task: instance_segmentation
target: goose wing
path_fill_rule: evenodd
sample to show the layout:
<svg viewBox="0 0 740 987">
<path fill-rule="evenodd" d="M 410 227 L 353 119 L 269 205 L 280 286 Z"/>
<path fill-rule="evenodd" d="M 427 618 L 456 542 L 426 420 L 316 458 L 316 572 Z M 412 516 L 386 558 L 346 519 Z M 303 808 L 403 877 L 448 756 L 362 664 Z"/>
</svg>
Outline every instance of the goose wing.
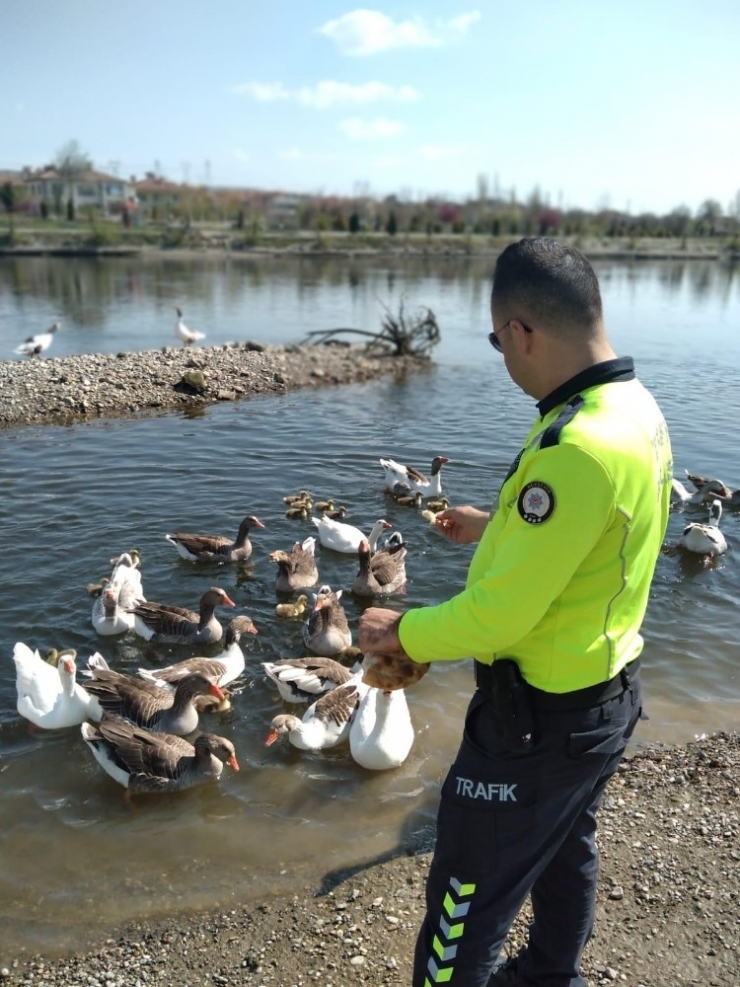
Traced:
<svg viewBox="0 0 740 987">
<path fill-rule="evenodd" d="M 348 722 L 356 711 L 360 700 L 360 691 L 356 683 L 349 683 L 328 692 L 317 701 L 314 706 L 314 711 L 317 718 L 325 722 L 330 722 L 340 726 Z"/>
<path fill-rule="evenodd" d="M 169 539 L 180 543 L 189 551 L 195 555 L 200 555 L 217 554 L 221 549 L 233 547 L 233 541 L 229 538 L 225 536 L 205 534 L 192 534 L 180 532 L 175 532 Z"/>
</svg>

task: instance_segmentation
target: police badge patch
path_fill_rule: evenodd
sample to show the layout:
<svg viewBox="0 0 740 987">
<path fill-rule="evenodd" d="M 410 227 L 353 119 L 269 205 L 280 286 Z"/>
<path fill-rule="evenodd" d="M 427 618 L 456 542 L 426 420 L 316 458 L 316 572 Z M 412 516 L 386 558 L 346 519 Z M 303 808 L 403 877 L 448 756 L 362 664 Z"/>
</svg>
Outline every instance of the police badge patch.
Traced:
<svg viewBox="0 0 740 987">
<path fill-rule="evenodd" d="M 546 484 L 539 481 L 533 481 L 524 486 L 518 498 L 517 505 L 520 516 L 529 524 L 539 524 L 547 520 L 553 513 L 555 506 L 555 497 L 551 488 Z"/>
</svg>

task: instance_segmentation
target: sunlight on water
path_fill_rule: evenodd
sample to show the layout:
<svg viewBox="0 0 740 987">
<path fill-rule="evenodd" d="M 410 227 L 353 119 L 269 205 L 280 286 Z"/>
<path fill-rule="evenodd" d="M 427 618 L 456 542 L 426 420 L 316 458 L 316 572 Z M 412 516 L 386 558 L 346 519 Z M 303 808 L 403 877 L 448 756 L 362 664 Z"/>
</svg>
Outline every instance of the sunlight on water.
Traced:
<svg viewBox="0 0 740 987">
<path fill-rule="evenodd" d="M 312 523 L 286 520 L 281 497 L 302 487 L 348 505 L 348 520 L 367 530 L 381 516 L 402 531 L 409 545 L 407 593 L 391 601 L 397 608 L 437 602 L 462 584 L 471 550 L 444 543 L 416 512 L 390 503 L 381 492 L 381 455 L 426 468 L 436 452 L 451 457 L 443 472 L 445 493 L 455 502 L 490 505 L 532 419 L 533 403 L 516 389 L 487 343 L 487 264 L 453 262 L 439 270 L 421 261 L 393 271 L 376 260 L 368 265 L 205 263 L 14 262 L 0 264 L 0 346 L 4 353 L 58 312 L 66 320 L 56 353 L 172 345 L 172 306 L 178 298 L 214 343 L 232 337 L 291 342 L 311 329 L 346 324 L 372 328 L 378 323 L 378 298 L 432 306 L 444 335 L 432 369 L 400 384 L 391 381 L 219 405 L 194 418 L 177 415 L 0 432 L 0 577 L 5 595 L 0 640 L 0 824 L 4 862 L 0 911 L 15 945 L 59 942 L 89 914 L 87 929 L 160 908 L 228 901 L 292 883 L 315 882 L 327 872 L 417 844 L 431 829 L 439 783 L 458 741 L 461 718 L 472 687 L 470 663 L 439 664 L 408 695 L 417 738 L 408 761 L 397 771 L 372 776 L 352 763 L 346 747 L 310 756 L 283 744 L 263 747 L 269 721 L 282 707 L 259 662 L 304 653 L 300 621 L 277 621 L 272 552 L 314 532 Z M 247 643 L 247 667 L 228 714 L 203 718 L 204 728 L 233 737 L 243 771 L 226 773 L 220 785 L 126 804 L 121 789 L 103 774 L 75 730 L 58 734 L 31 732 L 16 713 L 12 650 L 17 639 L 37 648 L 74 647 L 83 656 L 99 649 L 115 669 L 164 664 L 193 652 L 186 648 L 146 645 L 133 635 L 99 639 L 92 626 L 86 584 L 105 574 L 111 556 L 135 546 L 141 551 L 144 591 L 149 599 L 194 607 L 205 587 L 220 584 L 260 629 Z M 737 407 L 739 281 L 718 264 L 621 266 L 601 265 L 607 319 L 616 348 L 635 356 L 641 377 L 656 393 L 671 428 L 677 473 L 687 466 L 740 486 L 734 429 Z M 740 706 L 738 600 L 739 515 L 726 514 L 722 523 L 730 550 L 714 567 L 668 553 L 659 559 L 645 631 L 644 663 L 649 720 L 640 726 L 641 741 L 685 741 L 702 732 L 736 728 Z M 263 520 L 249 566 L 190 565 L 179 558 L 163 534 L 175 528 L 233 534 L 247 512 Z M 354 558 L 319 552 L 321 581 L 348 588 L 357 568 Z M 667 544 L 673 544 L 694 508 L 671 515 Z M 353 630 L 363 604 L 346 592 L 344 601 Z M 81 288 L 79 306 L 64 289 L 71 270 Z"/>
</svg>

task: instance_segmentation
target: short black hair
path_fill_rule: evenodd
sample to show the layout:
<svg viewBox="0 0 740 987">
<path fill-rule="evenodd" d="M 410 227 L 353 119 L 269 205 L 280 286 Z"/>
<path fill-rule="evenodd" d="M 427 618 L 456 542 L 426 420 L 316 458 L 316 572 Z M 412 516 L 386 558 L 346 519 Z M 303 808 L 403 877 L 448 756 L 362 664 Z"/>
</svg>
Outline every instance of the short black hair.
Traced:
<svg viewBox="0 0 740 987">
<path fill-rule="evenodd" d="M 507 318 L 528 318 L 537 326 L 547 329 L 590 334 L 602 321 L 602 301 L 597 277 L 590 263 L 581 252 L 554 239 L 543 237 L 528 237 L 507 246 L 497 259 L 492 283 L 492 305 Z"/>
</svg>

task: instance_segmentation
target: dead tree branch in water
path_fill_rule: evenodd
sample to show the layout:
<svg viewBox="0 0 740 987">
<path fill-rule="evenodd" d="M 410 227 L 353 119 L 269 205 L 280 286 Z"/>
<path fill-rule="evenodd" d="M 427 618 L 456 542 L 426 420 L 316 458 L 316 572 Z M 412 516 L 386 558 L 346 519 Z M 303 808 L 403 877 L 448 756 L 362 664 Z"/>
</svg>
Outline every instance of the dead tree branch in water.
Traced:
<svg viewBox="0 0 740 987">
<path fill-rule="evenodd" d="M 429 352 L 442 338 L 435 315 L 428 307 L 420 306 L 414 315 L 407 316 L 404 312 L 404 301 L 400 300 L 397 317 L 393 315 L 387 306 L 383 304 L 385 311 L 381 324 L 381 331 L 376 333 L 370 331 L 352 328 L 338 328 L 327 330 L 317 330 L 308 333 L 305 341 L 320 344 L 332 343 L 342 345 L 350 345 L 347 341 L 338 338 L 339 334 L 350 334 L 368 337 L 366 348 L 371 351 L 375 350 L 387 355 L 400 356 L 426 356 Z"/>
</svg>

